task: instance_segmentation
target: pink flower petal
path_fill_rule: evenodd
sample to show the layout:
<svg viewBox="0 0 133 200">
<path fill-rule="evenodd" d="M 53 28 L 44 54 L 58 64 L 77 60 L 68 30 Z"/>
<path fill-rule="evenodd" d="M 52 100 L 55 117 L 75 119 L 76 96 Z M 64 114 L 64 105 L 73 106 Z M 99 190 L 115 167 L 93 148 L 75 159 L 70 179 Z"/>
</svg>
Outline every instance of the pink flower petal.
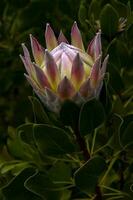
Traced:
<svg viewBox="0 0 133 200">
<path fill-rule="evenodd" d="M 92 67 L 91 73 L 90 76 L 90 82 L 92 87 L 95 88 L 99 80 L 100 76 L 101 61 L 101 57 L 100 55 L 98 59 L 97 57 L 97 59 Z"/>
<path fill-rule="evenodd" d="M 71 61 L 72 63 L 73 61 L 73 60 L 76 55 L 76 51 L 75 50 L 70 48 L 72 46 L 67 44 L 65 45 L 64 46 L 64 50 L 67 55 Z"/>
<path fill-rule="evenodd" d="M 67 43 L 68 43 L 68 42 L 62 31 L 61 30 L 58 38 L 58 44 L 63 43 L 61 42 Z"/>
<path fill-rule="evenodd" d="M 40 89 L 40 88 L 37 82 L 32 78 L 28 75 L 26 74 L 23 75 L 25 76 L 27 80 L 30 84 L 34 90 L 39 91 Z"/>
<path fill-rule="evenodd" d="M 45 95 L 45 91 L 41 89 L 33 79 L 26 74 L 24 74 L 28 82 L 29 82 L 37 96 L 38 96 L 43 103 L 45 103 L 47 99 L 46 99 Z"/>
<path fill-rule="evenodd" d="M 101 70 L 100 71 L 101 77 L 103 77 L 106 71 L 107 63 L 108 63 L 109 55 L 107 55 L 104 60 L 102 66 Z"/>
<path fill-rule="evenodd" d="M 47 97 L 48 100 L 53 102 L 54 101 L 58 98 L 56 94 L 50 89 L 46 87 L 45 89 L 45 93 Z"/>
<path fill-rule="evenodd" d="M 59 96 L 63 99 L 65 99 L 73 97 L 73 96 L 75 92 L 75 90 L 73 86 L 67 77 L 65 76 L 64 78 L 60 83 L 58 87 L 58 91 L 57 89 Z"/>
<path fill-rule="evenodd" d="M 30 38 L 31 42 L 32 52 L 36 63 L 40 66 L 42 66 L 44 63 L 44 51 L 42 47 L 37 40 L 37 39 L 30 34 Z"/>
<path fill-rule="evenodd" d="M 76 22 L 74 22 L 74 23 L 71 30 L 71 41 L 72 45 L 77 47 L 83 50 L 84 50 L 84 47 L 81 34 L 79 30 Z"/>
<path fill-rule="evenodd" d="M 73 61 L 71 73 L 71 80 L 76 88 L 79 89 L 80 86 L 84 79 L 84 75 L 85 75 L 83 64 L 80 58 L 79 54 L 77 54 Z"/>
<path fill-rule="evenodd" d="M 86 98 L 91 96 L 93 93 L 93 91 L 90 84 L 90 79 L 87 79 L 81 86 L 79 90 L 79 91 L 81 95 L 81 96 Z"/>
<path fill-rule="evenodd" d="M 47 78 L 48 78 L 50 82 L 53 87 L 53 89 L 56 89 L 57 86 L 59 81 L 59 74 L 58 69 L 53 57 L 48 51 L 49 50 L 45 50 L 45 54 L 46 68 L 46 72 Z"/>
<path fill-rule="evenodd" d="M 54 33 L 52 29 L 48 23 L 46 26 L 45 37 L 47 49 L 50 51 L 56 47 L 57 47 L 58 44 Z"/>
<path fill-rule="evenodd" d="M 51 89 L 47 88 L 45 88 L 45 93 L 47 101 L 46 99 L 45 104 L 47 105 L 48 109 L 52 111 L 53 112 L 59 113 L 59 112 L 61 105 L 61 101 L 57 95 L 57 94 L 54 93 Z"/>
<path fill-rule="evenodd" d="M 61 78 L 62 80 L 66 75 L 68 79 L 69 77 L 70 79 L 71 72 L 72 64 L 69 58 L 66 53 L 63 52 L 61 56 L 60 68 Z"/>
<path fill-rule="evenodd" d="M 26 44 L 22 44 L 22 47 L 24 52 L 24 56 L 20 55 L 20 57 L 26 69 L 26 70 L 30 76 L 32 74 L 33 75 L 34 74 L 34 70 L 33 65 L 31 61 L 30 55 L 28 50 L 26 46 L 24 45 Z"/>
<path fill-rule="evenodd" d="M 101 32 L 100 30 L 92 40 L 88 46 L 87 51 L 88 54 L 92 56 L 95 61 L 99 56 L 99 54 L 100 56 L 102 52 L 101 43 Z"/>
<path fill-rule="evenodd" d="M 50 52 L 54 59 L 57 64 L 58 60 L 59 62 L 61 57 L 62 51 L 62 50 L 58 48 L 59 49 L 56 48 Z M 59 47 L 59 46 L 58 45 L 58 47 Z"/>
<path fill-rule="evenodd" d="M 34 65 L 35 70 L 36 74 L 37 80 L 38 81 L 40 86 L 43 88 L 47 87 L 50 88 L 51 88 L 50 84 L 43 70 L 35 64 Z"/>
</svg>

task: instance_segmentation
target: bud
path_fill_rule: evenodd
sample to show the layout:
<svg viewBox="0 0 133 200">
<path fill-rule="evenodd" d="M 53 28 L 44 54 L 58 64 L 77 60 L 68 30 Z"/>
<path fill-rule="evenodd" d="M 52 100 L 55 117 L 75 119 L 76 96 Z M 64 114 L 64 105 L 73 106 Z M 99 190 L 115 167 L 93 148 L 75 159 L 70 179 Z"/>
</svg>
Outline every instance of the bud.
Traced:
<svg viewBox="0 0 133 200">
<path fill-rule="evenodd" d="M 100 93 L 101 87 L 106 69 L 106 67 L 108 60 L 108 56 L 104 59 L 103 63 L 101 62 L 102 58 L 101 37 L 101 32 L 99 31 L 94 38 L 89 44 L 86 53 L 85 51 L 83 43 L 81 34 L 79 30 L 76 22 L 74 22 L 71 31 L 71 43 L 70 45 L 61 30 L 60 34 L 57 40 L 56 37 L 52 29 L 48 23 L 46 26 L 45 37 L 46 41 L 46 45 L 47 49 L 44 49 L 39 43 L 36 38 L 30 35 L 31 45 L 34 61 L 32 63 L 28 50 L 24 44 L 22 45 L 24 53 L 24 56 L 20 56 L 23 62 L 25 67 L 28 74 L 25 75 L 30 84 L 43 103 L 51 110 L 54 112 L 58 112 L 63 101 L 69 99 L 75 101 L 76 103 L 85 101 L 93 97 L 97 97 Z"/>
</svg>

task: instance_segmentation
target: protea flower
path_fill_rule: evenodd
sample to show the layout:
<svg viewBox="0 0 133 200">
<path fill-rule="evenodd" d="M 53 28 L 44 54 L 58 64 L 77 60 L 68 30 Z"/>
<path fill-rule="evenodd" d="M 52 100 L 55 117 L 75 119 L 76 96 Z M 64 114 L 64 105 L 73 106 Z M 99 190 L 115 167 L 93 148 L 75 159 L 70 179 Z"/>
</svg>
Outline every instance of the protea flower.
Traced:
<svg viewBox="0 0 133 200">
<path fill-rule="evenodd" d="M 71 43 L 70 45 L 61 30 L 60 34 L 57 40 L 52 29 L 48 23 L 46 26 L 45 36 L 46 42 L 46 49 L 43 48 L 39 43 L 36 38 L 30 35 L 31 45 L 33 55 L 35 62 L 31 61 L 30 55 L 28 50 L 24 44 L 22 44 L 24 54 L 21 58 L 29 75 L 24 74 L 36 93 L 44 104 L 50 109 L 55 112 L 59 111 L 61 104 L 64 100 L 69 99 L 79 103 L 83 102 L 93 97 L 98 97 L 101 89 L 104 76 L 106 69 L 108 55 L 104 60 L 102 64 L 101 63 L 102 56 L 101 43 L 101 32 L 99 31 L 91 42 L 88 46 L 87 51 L 85 51 L 81 35 L 76 22 L 74 22 L 71 31 Z"/>
</svg>

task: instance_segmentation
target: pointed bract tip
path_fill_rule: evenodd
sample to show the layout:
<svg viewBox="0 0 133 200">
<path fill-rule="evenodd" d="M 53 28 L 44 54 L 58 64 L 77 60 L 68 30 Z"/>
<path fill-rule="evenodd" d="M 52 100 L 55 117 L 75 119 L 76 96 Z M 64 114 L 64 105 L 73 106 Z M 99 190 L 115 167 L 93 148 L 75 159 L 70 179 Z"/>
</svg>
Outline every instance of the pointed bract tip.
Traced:
<svg viewBox="0 0 133 200">
<path fill-rule="evenodd" d="M 76 21 L 75 20 L 72 26 L 72 32 L 73 30 L 74 29 L 76 29 L 74 28 L 78 29 L 78 26 Z M 72 34 L 72 33 L 71 32 L 71 34 Z"/>
<path fill-rule="evenodd" d="M 48 23 L 46 23 L 46 27 L 50 26 L 50 24 Z"/>
<path fill-rule="evenodd" d="M 73 46 L 75 46 L 80 49 L 84 50 L 84 47 L 81 34 L 76 22 L 75 21 L 71 29 L 71 42 Z"/>
<path fill-rule="evenodd" d="M 49 52 L 48 51 L 48 49 L 45 49 L 45 53 Z"/>
<path fill-rule="evenodd" d="M 49 24 L 46 24 L 45 36 L 46 44 L 47 47 L 50 51 L 55 48 L 58 44 L 53 30 Z"/>
<path fill-rule="evenodd" d="M 99 32 L 101 31 L 97 32 L 95 36 L 91 41 L 88 46 L 87 51 L 87 52 L 94 60 L 94 62 L 101 53 L 102 53 L 101 38 L 101 32 Z"/>
<path fill-rule="evenodd" d="M 65 36 L 62 31 L 61 29 L 60 32 L 58 39 L 58 42 L 59 44 L 63 42 L 68 43 L 68 42 Z"/>
<path fill-rule="evenodd" d="M 80 86 L 83 81 L 85 73 L 82 61 L 80 57 L 79 53 L 77 53 L 73 61 L 72 66 L 71 75 L 71 79 L 76 89 L 79 89 Z"/>
<path fill-rule="evenodd" d="M 106 55 L 105 59 L 109 59 L 109 54 L 107 54 L 107 57 Z"/>
<path fill-rule="evenodd" d="M 22 48 L 25 47 L 25 43 L 21 43 Z"/>
<path fill-rule="evenodd" d="M 46 57 L 51 57 L 52 56 L 50 52 L 49 53 L 48 49 L 45 49 L 45 57 L 48 58 Z"/>
<path fill-rule="evenodd" d="M 37 40 L 36 39 L 32 34 L 28 35 L 30 36 L 30 38 L 31 44 L 33 40 Z"/>
<path fill-rule="evenodd" d="M 19 57 L 22 58 L 22 56 L 23 55 L 19 54 Z"/>
<path fill-rule="evenodd" d="M 65 99 L 70 98 L 74 95 L 75 91 L 75 90 L 72 84 L 69 79 L 65 76 L 58 86 L 58 90 L 57 88 L 59 94 L 62 99 Z"/>
<path fill-rule="evenodd" d="M 29 75 L 28 76 L 25 72 L 24 75 L 26 78 L 30 76 Z"/>
<path fill-rule="evenodd" d="M 25 55 L 28 54 L 29 54 L 29 52 L 25 44 L 26 43 L 22 43 L 21 45 L 23 49 Z"/>
<path fill-rule="evenodd" d="M 108 53 L 104 60 L 101 68 L 101 77 L 103 77 L 106 71 L 106 69 L 109 57 L 109 55 Z"/>
</svg>

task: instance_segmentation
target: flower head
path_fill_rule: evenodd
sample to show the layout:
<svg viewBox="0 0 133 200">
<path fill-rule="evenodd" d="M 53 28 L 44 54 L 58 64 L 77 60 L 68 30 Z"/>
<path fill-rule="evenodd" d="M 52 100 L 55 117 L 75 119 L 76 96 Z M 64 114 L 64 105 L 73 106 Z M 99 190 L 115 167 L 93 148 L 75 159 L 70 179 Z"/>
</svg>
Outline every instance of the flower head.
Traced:
<svg viewBox="0 0 133 200">
<path fill-rule="evenodd" d="M 54 33 L 52 29 L 48 23 L 46 26 L 45 36 L 46 44 L 46 49 L 43 48 L 39 43 L 36 38 L 31 35 L 30 34 L 31 46 L 34 59 L 34 62 L 31 61 L 30 55 L 28 50 L 24 44 L 22 44 L 24 56 L 20 56 L 25 66 L 28 76 L 26 73 L 25 75 L 27 79 L 33 88 L 35 92 L 39 97 L 44 104 L 48 106 L 48 108 L 55 112 L 59 111 L 60 106 L 63 101 L 67 99 L 75 100 L 73 101 L 77 102 L 81 102 L 87 99 L 98 96 L 101 89 L 104 76 L 108 59 L 108 55 L 101 64 L 102 55 L 101 42 L 101 32 L 99 31 L 91 42 L 90 42 L 86 52 L 84 47 L 81 34 L 77 26 L 75 21 L 71 30 L 71 43 L 70 45 L 61 30 L 58 39 L 56 38 Z"/>
</svg>

